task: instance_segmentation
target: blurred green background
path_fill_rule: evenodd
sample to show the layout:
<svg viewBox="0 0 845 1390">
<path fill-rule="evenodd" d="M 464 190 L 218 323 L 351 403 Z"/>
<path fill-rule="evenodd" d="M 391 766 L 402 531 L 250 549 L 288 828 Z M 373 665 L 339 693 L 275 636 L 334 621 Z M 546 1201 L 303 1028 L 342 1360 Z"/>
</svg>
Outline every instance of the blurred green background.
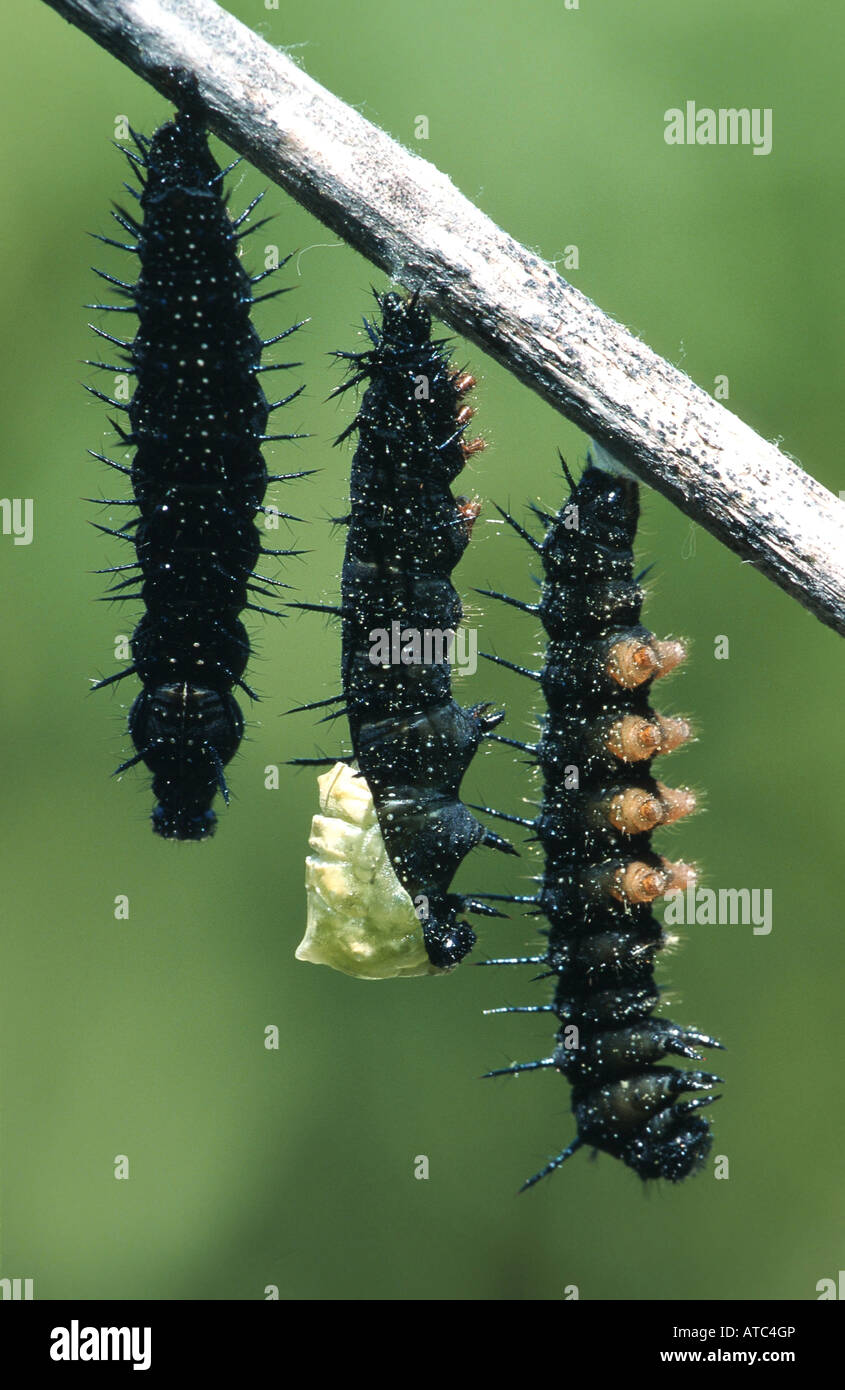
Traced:
<svg viewBox="0 0 845 1390">
<path fill-rule="evenodd" d="M 87 522 L 111 520 L 81 498 L 114 495 L 112 478 L 84 450 L 114 448 L 104 408 L 80 388 L 93 346 L 83 302 L 101 297 L 88 265 L 122 268 L 84 233 L 105 232 L 126 171 L 110 140 L 120 113 L 148 133 L 169 114 L 153 90 L 34 0 L 5 13 L 2 230 L 3 496 L 35 499 L 35 538 L 29 548 L 0 537 L 2 576 L 2 1218 L 0 1276 L 34 1277 L 36 1298 L 261 1299 L 272 1284 L 283 1299 L 556 1299 L 575 1283 L 583 1298 L 815 1298 L 815 1284 L 844 1265 L 842 1157 L 842 640 L 653 493 L 645 492 L 639 554 L 655 566 L 646 618 L 657 632 L 689 635 L 693 656 L 661 704 L 692 715 L 701 739 L 661 770 L 703 790 L 707 812 L 661 841 L 666 853 L 697 860 L 709 885 L 773 889 L 775 929 L 765 938 L 742 926 L 694 927 L 662 969 L 673 1018 L 709 1029 L 728 1043 L 712 1153 L 730 1158 L 730 1177 L 647 1191 L 621 1164 L 580 1154 L 548 1183 L 517 1199 L 518 1184 L 572 1136 L 568 1087 L 552 1074 L 482 1084 L 483 1070 L 549 1051 L 547 1017 L 482 1018 L 484 1006 L 546 999 L 520 972 L 463 968 L 447 979 L 365 984 L 293 959 L 304 924 L 303 862 L 316 796 L 313 774 L 281 767 L 281 790 L 264 790 L 265 767 L 341 745 L 338 735 L 284 709 L 335 692 L 339 635 L 316 614 L 251 622 L 256 648 L 249 675 L 265 699 L 249 713 L 248 741 L 229 771 L 234 802 L 208 845 L 173 845 L 153 838 L 147 775 L 109 776 L 128 749 L 123 722 L 135 688 L 87 694 L 88 680 L 114 670 L 114 640 L 138 619 L 95 602 L 104 585 L 92 570 L 127 558 Z M 577 244 L 575 284 L 708 390 L 726 373 L 732 409 L 836 492 L 845 487 L 841 458 L 843 158 L 840 121 L 844 13 L 771 0 L 716 0 L 706 7 L 532 0 L 526 5 L 314 0 L 270 10 L 256 0 L 227 6 L 349 103 L 441 167 L 502 226 L 552 261 Z M 328 351 L 356 347 L 377 271 L 271 187 L 266 241 L 300 252 L 284 274 L 296 293 L 262 307 L 267 332 L 310 315 L 294 345 L 306 391 L 284 422 L 313 436 L 273 450 L 277 465 L 322 470 L 283 492 L 283 505 L 309 520 L 290 534 L 312 552 L 283 572 L 306 599 L 335 601 L 343 542 L 327 520 L 343 510 L 351 450 L 330 448 L 351 402 L 325 402 L 339 375 Z M 500 368 L 460 342 L 456 356 L 479 376 L 477 423 L 491 445 L 464 476 L 487 504 L 457 578 L 484 647 L 520 661 L 538 648 L 533 620 L 471 595 L 474 585 L 532 594 L 529 552 L 492 522 L 492 503 L 561 502 L 556 448 L 581 465 L 586 439 Z M 773 107 L 773 151 L 665 145 L 662 112 L 691 98 L 701 106 Z M 466 797 L 515 810 L 536 784 L 502 746 L 476 759 Z M 505 702 L 512 734 L 524 732 L 535 710 L 530 684 L 485 663 L 457 695 Z M 531 850 L 517 863 L 478 851 L 462 867 L 463 887 L 512 889 L 537 868 Z M 534 940 L 530 920 L 484 926 L 483 954 L 518 952 Z M 232 176 L 238 209 L 263 183 L 249 167 Z M 730 637 L 730 660 L 713 660 L 716 635 Z M 130 920 L 114 920 L 116 895 L 130 896 Z M 413 141 L 417 115 L 430 118 L 429 141 Z M 129 1182 L 112 1175 L 119 1154 L 130 1158 Z M 266 1026 L 279 1027 L 279 1050 L 264 1049 Z M 419 1154 L 430 1158 L 429 1180 L 414 1179 Z"/>
</svg>

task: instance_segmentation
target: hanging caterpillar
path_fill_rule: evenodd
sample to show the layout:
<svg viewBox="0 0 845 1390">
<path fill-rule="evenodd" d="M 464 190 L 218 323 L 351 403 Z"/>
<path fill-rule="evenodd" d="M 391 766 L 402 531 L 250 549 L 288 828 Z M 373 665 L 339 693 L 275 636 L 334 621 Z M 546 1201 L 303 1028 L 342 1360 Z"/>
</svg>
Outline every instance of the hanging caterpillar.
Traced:
<svg viewBox="0 0 845 1390">
<path fill-rule="evenodd" d="M 508 899 L 532 904 L 549 921 L 546 950 L 540 955 L 489 961 L 484 964 L 532 964 L 557 978 L 552 1004 L 489 1012 L 550 1012 L 560 1022 L 552 1056 L 490 1072 L 490 1076 L 550 1068 L 569 1079 L 577 1131 L 574 1140 L 524 1185 L 529 1188 L 584 1145 L 614 1155 L 645 1179 L 662 1177 L 676 1182 L 701 1166 L 711 1145 L 710 1126 L 700 1110 L 718 1097 L 711 1094 L 682 1100 L 683 1093 L 707 1091 L 721 1079 L 709 1073 L 664 1065 L 669 1055 L 701 1061 L 698 1047 L 721 1047 L 712 1037 L 655 1015 L 660 993 L 654 979 L 654 959 L 668 940 L 652 911 L 652 901 L 693 881 L 692 867 L 660 858 L 651 848 L 651 831 L 695 810 L 691 791 L 666 787 L 652 776 L 652 758 L 680 746 L 691 733 L 685 720 L 657 715 L 649 704 L 651 682 L 672 670 L 686 655 L 680 641 L 658 641 L 639 623 L 643 592 L 633 573 L 633 545 L 639 510 L 637 481 L 588 464 L 577 486 L 562 463 L 572 494 L 555 518 L 536 510 L 546 529 L 542 543 L 502 513 L 541 558 L 544 577 L 540 601 L 532 606 L 495 591 L 481 591 L 539 617 L 549 641 L 540 673 L 502 663 L 539 680 L 548 707 L 537 746 L 504 739 L 535 757 L 543 776 L 543 800 L 536 820 L 504 816 L 533 830 L 544 851 L 544 869 L 538 894 Z"/>
<path fill-rule="evenodd" d="M 127 364 L 90 363 L 109 372 L 132 374 L 137 382 L 128 406 L 88 386 L 95 396 L 128 413 L 129 432 L 115 425 L 122 444 L 136 447 L 131 469 L 96 452 L 94 456 L 130 478 L 134 500 L 108 499 L 108 505 L 136 507 L 139 514 L 118 529 L 98 528 L 135 546 L 136 560 L 101 573 L 130 572 L 112 585 L 110 602 L 139 599 L 146 609 L 131 638 L 132 665 L 94 685 L 97 689 L 136 674 L 143 685 L 129 713 L 128 729 L 136 751 L 116 772 L 144 761 L 153 775 L 153 829 L 164 838 L 199 840 L 212 834 L 217 820 L 211 805 L 218 790 L 229 800 L 224 768 L 240 746 L 244 719 L 231 691 L 236 686 L 257 699 L 243 678 L 251 647 L 239 615 L 243 610 L 279 614 L 252 601 L 284 585 L 255 571 L 259 556 L 291 555 L 296 551 L 263 549 L 255 522 L 269 481 L 305 476 L 301 472 L 270 478 L 260 448 L 266 441 L 300 436 L 265 433 L 269 414 L 294 399 L 302 388 L 269 405 L 259 382 L 259 374 L 298 364 L 260 364 L 263 349 L 286 338 L 299 324 L 262 342 L 249 319 L 252 304 L 285 292 L 280 288 L 253 298 L 252 287 L 273 270 L 248 277 L 238 259 L 238 242 L 263 223 L 241 230 L 263 193 L 232 221 L 222 185 L 224 175 L 209 151 L 204 124 L 185 83 L 184 106 L 150 138 L 132 133 L 136 148 L 124 151 L 143 188 L 125 187 L 140 202 L 140 221 L 119 206 L 113 215 L 132 242 L 97 239 L 138 256 L 141 270 L 134 285 L 97 271 L 129 304 L 92 304 L 96 309 L 138 314 L 138 331 L 130 342 L 92 326 L 97 335 L 128 355 Z"/>
<path fill-rule="evenodd" d="M 471 848 L 479 843 L 514 854 L 509 843 L 483 826 L 459 799 L 460 783 L 482 739 L 490 734 L 503 717 L 484 703 L 463 709 L 452 698 L 447 634 L 456 634 L 463 608 L 449 577 L 468 543 L 479 504 L 451 494 L 450 485 L 483 442 L 463 440 L 473 412 L 462 400 L 475 381 L 451 367 L 445 345 L 430 338 L 432 320 L 416 296 L 406 300 L 391 292 L 377 298 L 383 320 L 378 328 L 364 321 L 371 346 L 361 352 L 336 354 L 349 363 L 349 376 L 334 395 L 367 382 L 359 412 L 337 442 L 357 430 L 360 440 L 352 463 L 348 525 L 340 608 L 330 608 L 342 621 L 342 698 L 349 723 L 354 758 L 372 796 L 386 850 L 400 885 L 414 902 L 424 901 L 422 932 L 429 960 L 439 970 L 456 965 L 474 945 L 475 933 L 459 914 L 469 911 L 495 915 L 483 901 L 448 891 L 456 870 Z"/>
</svg>

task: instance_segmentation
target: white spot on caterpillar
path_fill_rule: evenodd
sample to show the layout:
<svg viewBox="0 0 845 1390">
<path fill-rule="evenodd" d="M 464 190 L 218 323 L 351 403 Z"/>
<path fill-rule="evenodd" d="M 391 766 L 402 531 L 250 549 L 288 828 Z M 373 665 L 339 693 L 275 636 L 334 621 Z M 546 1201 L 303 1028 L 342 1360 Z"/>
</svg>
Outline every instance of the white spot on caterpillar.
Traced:
<svg viewBox="0 0 845 1390">
<path fill-rule="evenodd" d="M 412 899 L 399 882 L 388 859 L 368 785 L 354 767 L 339 763 L 318 778 L 320 811 L 313 819 L 309 843 L 314 852 L 306 858 L 307 925 L 305 935 L 295 954 L 298 959 L 329 966 L 344 973 L 364 979 L 388 979 L 445 973 L 430 964 L 425 947 L 421 924 Z"/>
</svg>

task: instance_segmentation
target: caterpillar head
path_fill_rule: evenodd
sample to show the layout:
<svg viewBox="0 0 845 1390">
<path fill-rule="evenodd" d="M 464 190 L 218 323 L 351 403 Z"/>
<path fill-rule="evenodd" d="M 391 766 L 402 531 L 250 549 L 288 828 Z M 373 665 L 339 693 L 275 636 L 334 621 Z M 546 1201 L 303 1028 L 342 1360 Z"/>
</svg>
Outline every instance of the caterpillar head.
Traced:
<svg viewBox="0 0 845 1390">
<path fill-rule="evenodd" d="M 660 1133 L 653 1133 L 653 1126 L 646 1126 L 643 1134 L 633 1141 L 621 1155 L 623 1161 L 645 1179 L 662 1178 L 672 1182 L 677 1182 L 699 1170 L 704 1163 L 712 1145 L 712 1134 L 707 1120 L 701 1115 L 679 1115 L 675 1112 L 662 1124 Z"/>
</svg>

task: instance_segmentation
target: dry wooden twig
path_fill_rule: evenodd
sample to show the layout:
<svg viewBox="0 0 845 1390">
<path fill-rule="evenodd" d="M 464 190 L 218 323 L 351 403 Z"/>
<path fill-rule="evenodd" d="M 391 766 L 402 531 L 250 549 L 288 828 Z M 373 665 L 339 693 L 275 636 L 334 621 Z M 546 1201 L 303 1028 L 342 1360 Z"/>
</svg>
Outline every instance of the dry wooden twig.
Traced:
<svg viewBox="0 0 845 1390">
<path fill-rule="evenodd" d="M 49 4 L 168 96 L 173 94 L 173 68 L 194 73 L 212 130 L 371 260 L 409 289 L 417 289 L 440 317 L 489 353 L 683 510 L 838 632 L 845 633 L 844 503 L 560 277 L 548 264 L 507 235 L 466 199 L 440 170 L 408 151 L 306 75 L 296 64 L 209 0 L 46 0 Z"/>
</svg>

